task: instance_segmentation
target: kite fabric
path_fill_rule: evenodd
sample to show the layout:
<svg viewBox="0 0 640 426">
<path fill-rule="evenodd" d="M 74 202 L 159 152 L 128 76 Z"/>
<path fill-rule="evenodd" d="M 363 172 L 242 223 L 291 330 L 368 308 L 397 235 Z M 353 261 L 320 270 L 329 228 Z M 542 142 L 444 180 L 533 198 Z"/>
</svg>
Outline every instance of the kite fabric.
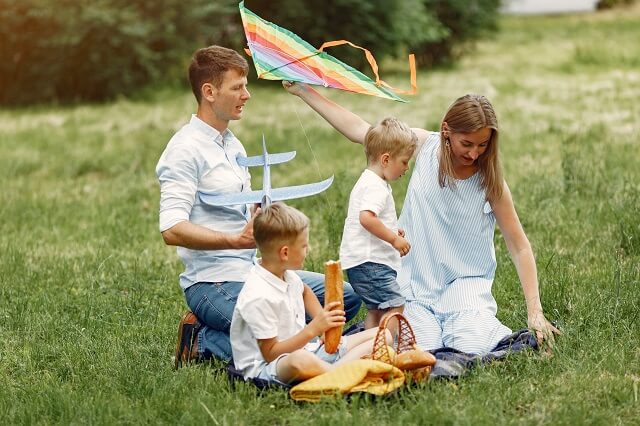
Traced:
<svg viewBox="0 0 640 426">
<path fill-rule="evenodd" d="M 238 4 L 251 56 L 259 78 L 270 80 L 286 80 L 324 86 L 404 102 L 408 102 L 395 93 L 416 94 L 415 60 L 413 55 L 409 55 L 412 90 L 402 91 L 393 88 L 379 78 L 376 61 L 368 50 L 344 40 L 326 42 L 318 50 L 294 33 L 261 18 L 245 7 L 243 1 Z M 376 82 L 359 71 L 323 51 L 325 48 L 345 44 L 364 51 L 367 59 L 376 77 Z"/>
</svg>

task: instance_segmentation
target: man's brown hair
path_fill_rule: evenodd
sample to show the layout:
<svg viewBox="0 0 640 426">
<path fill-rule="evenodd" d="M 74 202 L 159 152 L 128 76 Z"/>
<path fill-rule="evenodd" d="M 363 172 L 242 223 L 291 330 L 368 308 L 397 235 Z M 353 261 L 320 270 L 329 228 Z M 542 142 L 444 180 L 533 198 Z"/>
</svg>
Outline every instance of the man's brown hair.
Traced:
<svg viewBox="0 0 640 426">
<path fill-rule="evenodd" d="M 204 48 L 198 49 L 194 54 L 188 70 L 190 85 L 198 103 L 200 103 L 202 97 L 201 90 L 203 84 L 210 83 L 217 88 L 222 84 L 224 73 L 229 70 L 237 70 L 241 75 L 246 76 L 249 70 L 248 64 L 245 58 L 244 58 L 234 50 L 219 46 L 214 45 Z"/>
</svg>

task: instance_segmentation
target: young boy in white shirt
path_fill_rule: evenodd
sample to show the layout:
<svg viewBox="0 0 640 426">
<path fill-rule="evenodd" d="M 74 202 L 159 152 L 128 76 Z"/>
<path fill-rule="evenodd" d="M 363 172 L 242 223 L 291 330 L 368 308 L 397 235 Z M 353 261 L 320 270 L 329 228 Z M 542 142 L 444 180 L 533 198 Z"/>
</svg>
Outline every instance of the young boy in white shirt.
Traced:
<svg viewBox="0 0 640 426">
<path fill-rule="evenodd" d="M 406 255 L 410 249 L 410 244 L 404 237 L 404 231 L 398 228 L 396 209 L 389 182 L 399 179 L 409 168 L 408 164 L 416 149 L 417 137 L 406 124 L 394 118 L 386 118 L 369 129 L 365 136 L 364 147 L 368 165 L 351 191 L 347 217 L 345 222 L 340 251 L 341 263 L 354 290 L 360 295 L 368 310 L 365 320 L 365 329 L 376 328 L 384 315 L 393 312 L 402 312 L 405 300 L 401 293 L 396 279 L 400 264 L 400 257 Z"/>
<path fill-rule="evenodd" d="M 324 344 L 317 338 L 330 328 L 343 325 L 345 321 L 345 311 L 335 308 L 341 303 L 334 302 L 323 308 L 314 293 L 293 271 L 302 268 L 308 249 L 308 237 L 309 219 L 301 212 L 282 203 L 275 203 L 265 208 L 255 217 L 253 227 L 254 238 L 262 257 L 258 264 L 253 266 L 239 295 L 233 315 L 230 332 L 235 367 L 242 372 L 245 380 L 256 377 L 275 383 L 288 384 L 317 376 L 346 361 L 357 359 L 372 352 L 376 330 L 369 330 L 342 338 L 335 354 L 328 354 L 324 349 Z M 309 324 L 305 324 L 305 312 L 313 319 Z"/>
</svg>

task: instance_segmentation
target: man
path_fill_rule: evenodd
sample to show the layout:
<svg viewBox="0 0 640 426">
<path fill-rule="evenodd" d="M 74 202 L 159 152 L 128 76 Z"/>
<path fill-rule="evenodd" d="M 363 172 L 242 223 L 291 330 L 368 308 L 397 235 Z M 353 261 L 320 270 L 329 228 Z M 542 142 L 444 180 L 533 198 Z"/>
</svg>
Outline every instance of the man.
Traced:
<svg viewBox="0 0 640 426">
<path fill-rule="evenodd" d="M 189 67 L 189 80 L 198 104 L 197 113 L 170 140 L 159 161 L 156 170 L 160 185 L 160 230 L 166 244 L 178 246 L 177 252 L 185 265 L 185 270 L 180 276 L 180 283 L 190 310 L 183 317 L 179 325 L 175 364 L 176 368 L 186 361 L 215 357 L 225 360 L 231 359 L 229 328 L 236 301 L 256 254 L 253 232 L 253 212 L 244 205 L 221 207 L 205 205 L 199 200 L 198 191 L 229 193 L 251 190 L 248 168 L 237 165 L 236 155 L 247 156 L 244 147 L 228 128 L 229 120 L 240 120 L 245 105 L 250 98 L 247 88 L 248 63 L 237 52 L 220 46 L 211 46 L 196 51 Z M 297 271 L 302 281 L 309 285 L 322 303 L 324 298 L 323 275 L 311 272 Z M 347 283 L 344 290 L 347 321 L 358 313 L 361 301 Z"/>
</svg>

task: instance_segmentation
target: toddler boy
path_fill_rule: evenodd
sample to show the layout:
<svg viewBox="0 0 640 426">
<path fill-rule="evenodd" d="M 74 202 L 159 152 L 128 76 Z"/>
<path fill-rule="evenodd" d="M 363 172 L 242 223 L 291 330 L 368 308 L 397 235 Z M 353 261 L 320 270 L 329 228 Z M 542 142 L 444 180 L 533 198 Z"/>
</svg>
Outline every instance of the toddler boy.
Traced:
<svg viewBox="0 0 640 426">
<path fill-rule="evenodd" d="M 402 312 L 405 300 L 401 293 L 396 279 L 400 264 L 400 257 L 406 255 L 410 249 L 410 244 L 404 237 L 404 230 L 398 229 L 396 209 L 389 182 L 399 179 L 409 168 L 408 164 L 416 148 L 417 137 L 406 124 L 394 118 L 386 118 L 369 129 L 365 136 L 364 147 L 368 164 L 352 190 L 349 201 L 348 214 L 345 222 L 340 250 L 341 263 L 354 290 L 360 295 L 368 310 L 365 320 L 365 329 L 376 328 L 384 315 L 393 312 Z"/>
</svg>

